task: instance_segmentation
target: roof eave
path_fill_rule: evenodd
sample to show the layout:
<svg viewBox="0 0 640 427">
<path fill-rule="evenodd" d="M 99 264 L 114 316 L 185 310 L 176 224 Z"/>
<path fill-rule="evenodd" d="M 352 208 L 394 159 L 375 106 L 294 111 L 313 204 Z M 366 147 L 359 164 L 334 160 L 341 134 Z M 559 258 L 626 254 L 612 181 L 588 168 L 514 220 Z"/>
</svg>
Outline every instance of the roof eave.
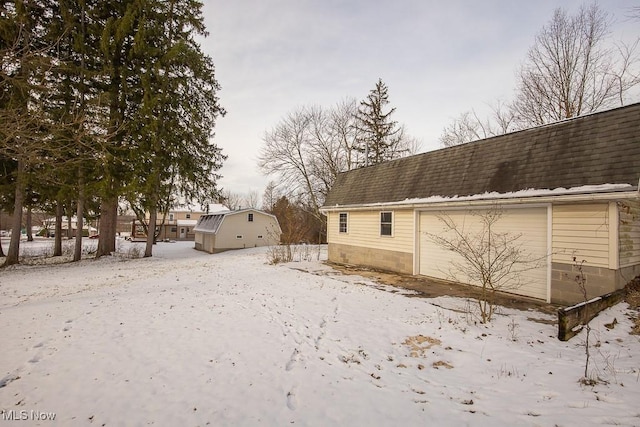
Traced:
<svg viewBox="0 0 640 427">
<path fill-rule="evenodd" d="M 640 200 L 640 193 L 637 187 L 630 187 L 630 189 L 623 190 L 580 193 L 572 193 L 562 194 L 506 197 L 494 196 L 489 196 L 485 198 L 475 198 L 471 199 L 459 198 L 453 198 L 434 201 L 415 201 L 407 200 L 392 202 L 328 206 L 324 206 L 319 210 L 325 215 L 330 212 L 349 210 L 367 210 L 385 208 L 420 209 L 438 207 L 442 208 L 468 206 L 483 206 L 498 202 L 504 205 L 526 204 L 563 203 L 595 201 L 611 201 L 638 198 Z"/>
</svg>

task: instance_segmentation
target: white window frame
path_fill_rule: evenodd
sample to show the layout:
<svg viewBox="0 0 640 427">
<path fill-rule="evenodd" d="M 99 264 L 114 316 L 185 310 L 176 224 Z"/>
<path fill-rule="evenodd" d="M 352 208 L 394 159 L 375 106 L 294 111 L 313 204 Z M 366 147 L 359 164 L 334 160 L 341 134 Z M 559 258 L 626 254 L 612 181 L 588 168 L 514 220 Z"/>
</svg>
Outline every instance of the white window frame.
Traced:
<svg viewBox="0 0 640 427">
<path fill-rule="evenodd" d="M 340 234 L 348 234 L 348 222 L 349 216 L 347 212 L 342 212 L 338 213 L 338 230 Z M 342 218 L 343 214 L 345 219 L 344 222 L 344 230 L 342 230 L 342 224 L 343 226 Z"/>
<path fill-rule="evenodd" d="M 248 217 L 248 222 L 254 222 L 254 214 L 252 213 L 248 213 L 247 219 Z"/>
<path fill-rule="evenodd" d="M 393 211 L 381 211 L 380 214 L 380 236 L 383 237 L 393 237 L 393 228 L 394 218 Z M 389 234 L 383 234 L 383 225 L 388 225 L 389 227 Z M 389 214 L 390 216 L 390 221 L 387 221 L 383 222 L 383 215 L 385 214 Z"/>
</svg>

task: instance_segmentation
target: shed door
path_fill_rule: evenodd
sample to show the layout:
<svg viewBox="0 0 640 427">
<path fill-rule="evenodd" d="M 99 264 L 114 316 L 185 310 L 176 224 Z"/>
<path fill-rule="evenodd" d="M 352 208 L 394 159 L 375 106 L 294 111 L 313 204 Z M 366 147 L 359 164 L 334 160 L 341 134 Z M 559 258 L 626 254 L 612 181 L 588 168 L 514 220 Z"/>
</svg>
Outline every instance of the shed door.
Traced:
<svg viewBox="0 0 640 427">
<path fill-rule="evenodd" d="M 504 291 L 549 301 L 548 288 L 548 253 L 547 210 L 544 206 L 540 208 L 517 208 L 503 209 L 501 217 L 495 225 L 495 229 L 500 233 L 508 232 L 514 235 L 522 235 L 514 242 L 521 247 L 526 254 L 525 258 L 531 261 L 526 264 L 526 270 L 520 273 L 522 286 L 515 288 L 505 287 Z M 452 267 L 453 263 L 462 261 L 462 257 L 454 252 L 445 249 L 434 242 L 432 237 L 425 233 L 444 236 L 446 228 L 438 216 L 447 216 L 457 224 L 459 230 L 464 230 L 464 234 L 471 236 L 480 232 L 482 228 L 480 218 L 468 210 L 453 210 L 442 212 L 421 212 L 419 222 L 419 274 L 447 280 L 457 280 L 475 285 L 469 277 Z M 474 213 L 481 214 L 482 210 L 475 210 Z"/>
</svg>

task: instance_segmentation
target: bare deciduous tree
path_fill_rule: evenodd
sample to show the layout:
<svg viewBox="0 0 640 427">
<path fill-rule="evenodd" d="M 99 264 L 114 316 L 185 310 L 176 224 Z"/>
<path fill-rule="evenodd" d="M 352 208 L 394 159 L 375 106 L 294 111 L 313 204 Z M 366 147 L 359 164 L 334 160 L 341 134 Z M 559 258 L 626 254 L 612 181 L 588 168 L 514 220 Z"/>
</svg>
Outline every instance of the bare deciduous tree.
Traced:
<svg viewBox="0 0 640 427">
<path fill-rule="evenodd" d="M 300 108 L 290 113 L 276 125 L 274 129 L 265 133 L 263 146 L 259 159 L 259 166 L 265 174 L 274 175 L 278 178 L 278 187 L 284 190 L 286 195 L 293 198 L 303 196 L 305 204 L 310 206 L 314 215 L 320 218 L 319 209 L 338 172 L 345 170 L 347 154 L 344 143 L 350 139 L 347 135 L 334 133 L 334 121 L 339 117 L 336 111 L 330 114 L 318 106 Z"/>
<path fill-rule="evenodd" d="M 221 197 L 220 204 L 226 207 L 230 210 L 237 210 L 242 208 L 243 197 L 239 194 L 229 190 L 225 190 L 221 192 Z"/>
<path fill-rule="evenodd" d="M 274 208 L 277 201 L 281 196 L 274 181 L 269 181 L 264 191 L 262 198 L 262 209 L 269 213 L 273 213 Z"/>
<path fill-rule="evenodd" d="M 338 172 L 354 169 L 357 163 L 356 148 L 360 133 L 355 124 L 355 116 L 358 104 L 356 98 L 346 98 L 335 105 L 328 113 L 329 117 L 329 131 L 334 139 L 337 141 Z"/>
<path fill-rule="evenodd" d="M 449 266 L 449 275 L 455 281 L 477 285 L 482 289 L 478 302 L 482 324 L 491 320 L 495 310 L 495 298 L 497 292 L 514 291 L 526 284 L 524 273 L 540 266 L 543 259 L 535 259 L 522 245 L 522 233 L 501 232 L 496 226 L 502 217 L 502 210 L 496 206 L 484 211 L 474 211 L 470 214 L 477 219 L 479 227 L 471 229 L 448 215 L 439 215 L 438 219 L 443 226 L 442 232 L 438 233 L 424 232 L 439 248 L 455 253 Z"/>
<path fill-rule="evenodd" d="M 257 190 L 250 190 L 249 192 L 244 195 L 242 199 L 243 201 L 243 207 L 257 209 L 259 205 L 259 195 Z"/>
<path fill-rule="evenodd" d="M 502 101 L 497 100 L 494 104 L 490 105 L 490 115 L 484 120 L 473 110 L 462 113 L 447 126 L 440 137 L 441 146 L 448 147 L 500 135 L 517 130 L 518 128 L 514 118 L 513 111 L 509 105 Z"/>
<path fill-rule="evenodd" d="M 630 46 L 622 45 L 615 50 L 608 41 L 611 23 L 611 17 L 594 3 L 588 6 L 581 7 L 576 15 L 570 17 L 562 8 L 556 9 L 550 22 L 544 26 L 536 38 L 535 43 L 529 50 L 526 60 L 519 72 L 519 81 L 517 93 L 513 106 L 518 121 L 525 126 L 541 125 L 624 104 L 626 93 L 640 83 L 640 75 L 634 69 L 638 62 L 637 43 Z"/>
<path fill-rule="evenodd" d="M 347 98 L 329 110 L 318 106 L 301 107 L 288 114 L 271 130 L 266 132 L 258 164 L 264 173 L 278 178 L 277 186 L 281 192 L 292 200 L 300 200 L 316 218 L 321 219 L 320 208 L 338 173 L 355 168 L 364 160 L 358 157 L 359 129 L 356 125 L 357 101 Z M 391 153 L 394 157 L 416 153 L 419 147 L 416 140 L 408 136 L 404 128 L 399 126 L 393 137 L 402 139 L 403 144 L 395 146 L 400 151 Z"/>
<path fill-rule="evenodd" d="M 514 101 L 507 103 L 499 102 L 491 107 L 491 112 L 485 120 L 473 110 L 463 113 L 444 129 L 439 142 L 446 147 L 503 134 L 522 129 L 554 122 L 627 103 L 631 95 L 640 84 L 639 57 L 639 38 L 632 43 L 612 42 L 610 38 L 611 18 L 594 3 L 589 6 L 582 6 L 575 16 L 570 16 L 560 8 L 556 10 L 550 22 L 542 28 L 518 73 L 518 85 Z M 640 19 L 638 8 L 629 8 L 629 19 Z"/>
</svg>

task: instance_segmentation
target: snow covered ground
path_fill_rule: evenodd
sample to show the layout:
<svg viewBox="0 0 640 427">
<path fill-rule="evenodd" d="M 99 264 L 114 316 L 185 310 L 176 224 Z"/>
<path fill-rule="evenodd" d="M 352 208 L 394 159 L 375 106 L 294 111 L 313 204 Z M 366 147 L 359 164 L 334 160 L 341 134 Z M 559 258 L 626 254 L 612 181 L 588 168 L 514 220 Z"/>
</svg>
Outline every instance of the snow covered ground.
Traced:
<svg viewBox="0 0 640 427">
<path fill-rule="evenodd" d="M 591 374 L 609 382 L 590 387 L 579 384 L 584 368 L 584 333 L 565 343 L 556 340 L 556 326 L 533 321 L 528 318 L 553 320 L 552 315 L 503 309 L 490 326 L 476 325 L 467 300 L 449 297 L 426 299 L 390 291 L 359 276 L 343 276 L 321 263 L 326 252 L 309 251 L 310 260 L 275 266 L 267 264 L 267 250 L 261 248 L 211 255 L 193 250 L 193 243 L 158 243 L 154 258 L 129 260 L 118 257 L 70 264 L 11 267 L 0 271 L 0 411 L 0 421 L 24 418 L 31 424 L 51 425 L 50 416 L 59 425 L 314 425 L 384 426 L 437 425 L 509 426 L 640 425 L 640 337 L 629 335 L 628 305 L 620 303 L 592 321 Z M 616 318 L 618 323 L 612 331 L 602 326 Z"/>
</svg>

